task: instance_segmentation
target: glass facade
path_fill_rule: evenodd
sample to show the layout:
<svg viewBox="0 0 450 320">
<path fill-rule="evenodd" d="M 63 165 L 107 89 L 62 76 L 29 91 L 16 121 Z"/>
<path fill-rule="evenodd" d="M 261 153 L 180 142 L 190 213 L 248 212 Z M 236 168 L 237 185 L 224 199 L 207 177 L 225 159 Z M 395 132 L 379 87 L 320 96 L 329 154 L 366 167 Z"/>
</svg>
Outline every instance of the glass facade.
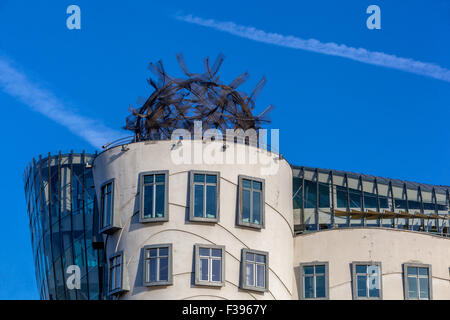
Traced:
<svg viewBox="0 0 450 320">
<path fill-rule="evenodd" d="M 293 166 L 293 192 L 294 226 L 296 232 L 308 232 L 334 228 L 359 227 L 379 227 L 403 229 L 416 231 L 427 232 L 443 236 L 450 236 L 449 225 L 450 225 L 449 196 L 450 187 L 427 185 L 348 172 Z"/>
<path fill-rule="evenodd" d="M 82 300 L 89 299 L 93 300 L 105 298 L 105 293 L 102 289 L 106 276 L 104 250 L 92 239 L 101 239 L 98 233 L 98 223 L 99 219 L 91 165 L 94 155 L 69 153 L 69 154 L 52 156 L 49 154 L 47 158 L 39 157 L 38 161 L 33 160 L 27 168 L 24 174 L 25 193 L 27 205 L 37 284 L 41 299 L 70 299 Z M 71 273 L 65 272 L 70 265 L 77 265 L 81 272 L 81 289 L 68 289 L 66 282 Z"/>
</svg>

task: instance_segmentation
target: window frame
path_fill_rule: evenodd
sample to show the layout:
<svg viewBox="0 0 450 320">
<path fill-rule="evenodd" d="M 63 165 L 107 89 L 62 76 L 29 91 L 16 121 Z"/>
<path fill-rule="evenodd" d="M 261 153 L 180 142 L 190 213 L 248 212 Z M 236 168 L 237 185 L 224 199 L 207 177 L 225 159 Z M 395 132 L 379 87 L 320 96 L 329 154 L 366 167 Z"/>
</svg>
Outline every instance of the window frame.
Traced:
<svg viewBox="0 0 450 320">
<path fill-rule="evenodd" d="M 241 289 L 261 292 L 265 292 L 269 291 L 269 252 L 256 250 L 245 248 L 241 249 L 241 264 L 240 262 L 241 275 L 240 279 L 241 285 L 240 284 Z M 265 275 L 264 279 L 265 283 L 265 287 L 264 288 L 256 286 L 257 285 L 251 286 L 246 284 L 246 253 L 251 253 L 265 256 Z"/>
<path fill-rule="evenodd" d="M 108 295 L 115 295 L 129 290 L 127 283 L 126 283 L 124 275 L 125 275 L 125 268 L 126 264 L 124 263 L 125 257 L 125 255 L 123 251 L 119 251 L 108 257 Z M 112 267 L 111 263 L 112 264 L 111 260 L 118 257 L 121 257 L 120 268 L 120 287 L 113 289 L 111 287 Z"/>
<path fill-rule="evenodd" d="M 247 227 L 258 229 L 265 229 L 265 179 L 261 178 L 247 176 L 245 175 L 238 175 L 238 214 L 237 225 Z M 257 224 L 252 222 L 253 212 L 253 202 L 254 201 L 250 200 L 250 222 L 244 222 L 242 217 L 243 209 L 243 181 L 244 179 L 252 181 L 260 182 L 262 184 L 261 193 L 261 223 Z M 253 199 L 253 190 L 251 193 L 251 199 Z"/>
<path fill-rule="evenodd" d="M 143 284 L 148 287 L 155 286 L 168 286 L 173 284 L 173 260 L 172 249 L 173 247 L 171 243 L 167 243 L 165 244 L 158 244 L 148 245 L 144 246 L 142 251 L 143 255 Z M 161 248 L 168 248 L 168 280 L 146 281 L 146 276 L 148 272 L 148 267 L 147 260 L 148 260 L 146 256 L 147 250 L 154 249 L 158 249 Z"/>
<path fill-rule="evenodd" d="M 432 268 L 431 264 L 413 263 L 404 263 L 403 266 L 403 279 L 404 295 L 404 299 L 407 300 L 433 300 L 432 278 Z M 407 273 L 408 267 L 424 268 L 428 268 L 428 294 L 429 298 L 427 299 L 421 299 L 420 296 L 420 287 L 418 287 L 418 298 L 410 298 L 409 295 L 408 275 Z"/>
<path fill-rule="evenodd" d="M 382 300 L 383 298 L 382 272 L 382 266 L 381 262 L 377 261 L 354 261 L 351 263 L 352 277 L 352 294 L 353 300 Z M 376 266 L 378 267 L 379 293 L 379 297 L 360 297 L 358 296 L 357 287 L 357 279 L 356 266 L 358 265 Z"/>
<path fill-rule="evenodd" d="M 206 286 L 221 287 L 225 286 L 225 246 L 220 245 L 202 244 L 194 244 L 195 262 L 195 269 L 194 284 L 198 286 Z M 215 249 L 220 249 L 222 253 L 221 260 L 221 281 L 219 282 L 208 280 L 210 281 L 200 280 L 200 259 L 199 250 L 200 248 Z M 212 264 L 211 266 L 211 270 L 208 269 L 208 273 L 212 272 Z M 208 268 L 210 268 L 210 264 L 208 261 Z"/>
<path fill-rule="evenodd" d="M 100 208 L 99 219 L 99 227 L 100 225 L 99 232 L 106 234 L 111 234 L 121 228 L 118 223 L 117 215 L 116 200 L 116 191 L 115 193 L 116 185 L 116 179 L 112 178 L 102 183 L 100 187 L 100 195 L 99 199 L 100 203 L 99 208 Z M 111 193 L 111 223 L 107 226 L 103 226 L 104 207 L 103 196 L 103 189 L 110 183 L 112 188 Z"/>
<path fill-rule="evenodd" d="M 156 170 L 152 171 L 148 171 L 139 173 L 139 221 L 141 223 L 160 222 L 164 222 L 169 220 L 169 210 L 168 206 L 169 206 L 168 200 L 169 196 L 168 194 L 169 190 L 169 170 Z M 165 174 L 164 202 L 164 217 L 153 217 L 145 218 L 144 215 L 144 196 L 143 198 L 144 192 L 144 177 L 148 175 L 156 175 L 159 174 Z M 156 189 L 155 187 L 153 193 L 156 194 Z M 155 184 L 155 181 L 152 183 Z M 152 204 L 155 206 L 155 203 Z"/>
<path fill-rule="evenodd" d="M 220 171 L 211 171 L 191 170 L 189 173 L 189 194 L 189 221 L 196 222 L 211 222 L 216 223 L 220 222 Z M 207 218 L 206 216 L 200 217 L 195 217 L 194 212 L 195 190 L 194 186 L 201 183 L 194 183 L 194 174 L 211 175 L 215 175 L 217 180 L 216 181 L 216 218 Z M 205 188 L 204 193 L 205 197 L 204 202 L 204 213 L 206 213 L 206 188 Z M 206 187 L 207 186 L 206 177 L 205 176 L 205 182 L 202 184 Z"/>
<path fill-rule="evenodd" d="M 329 300 L 329 262 L 323 261 L 312 261 L 314 262 L 310 262 L 300 263 L 299 287 L 300 291 L 299 299 L 302 300 Z M 304 273 L 303 268 L 307 266 L 312 266 L 314 267 L 318 265 L 324 265 L 325 267 L 325 297 L 321 297 L 307 298 L 305 297 L 304 284 Z M 315 274 L 314 272 L 314 276 L 315 278 Z"/>
</svg>

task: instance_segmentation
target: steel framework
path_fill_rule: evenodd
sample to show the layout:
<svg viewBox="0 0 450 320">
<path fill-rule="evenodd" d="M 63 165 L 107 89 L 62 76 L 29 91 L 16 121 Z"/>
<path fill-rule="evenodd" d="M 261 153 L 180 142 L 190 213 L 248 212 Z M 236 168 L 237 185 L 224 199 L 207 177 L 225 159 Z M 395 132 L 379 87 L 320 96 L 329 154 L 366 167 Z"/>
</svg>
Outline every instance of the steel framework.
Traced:
<svg viewBox="0 0 450 320">
<path fill-rule="evenodd" d="M 220 81 L 218 72 L 224 60 L 224 55 L 220 53 L 211 67 L 209 58 L 204 59 L 205 73 L 192 73 L 188 71 L 182 54 L 177 54 L 177 59 L 180 66 L 187 78 L 182 79 L 170 76 L 164 69 L 162 62 L 150 63 L 149 68 L 157 79 L 149 79 L 148 83 L 155 89 L 140 108 L 129 107 L 130 114 L 126 119 L 125 129 L 133 132 L 136 141 L 170 139 L 172 132 L 176 129 L 185 129 L 192 132 L 194 125 L 194 121 L 201 121 L 203 130 L 214 128 L 220 130 L 224 135 L 227 129 L 241 129 L 245 131 L 249 129 L 259 130 L 263 124 L 270 122 L 268 116 L 272 109 L 272 104 L 257 116 L 253 115 L 255 100 L 263 88 L 266 82 L 266 77 L 262 78 L 257 84 L 250 95 L 237 90 L 249 77 L 248 72 L 244 72 L 227 85 Z"/>
</svg>

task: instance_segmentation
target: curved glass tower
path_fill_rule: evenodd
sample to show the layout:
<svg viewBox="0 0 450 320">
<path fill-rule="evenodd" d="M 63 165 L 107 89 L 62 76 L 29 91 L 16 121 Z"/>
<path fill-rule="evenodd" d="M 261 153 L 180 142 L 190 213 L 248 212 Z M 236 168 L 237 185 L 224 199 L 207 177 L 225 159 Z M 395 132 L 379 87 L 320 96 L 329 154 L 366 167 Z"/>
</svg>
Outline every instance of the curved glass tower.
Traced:
<svg viewBox="0 0 450 320">
<path fill-rule="evenodd" d="M 101 242 L 97 243 L 95 239 L 99 239 L 98 232 L 98 213 L 91 164 L 96 155 L 82 154 L 73 153 L 53 156 L 49 154 L 47 158 L 39 157 L 38 161 L 33 160 L 27 168 L 24 174 L 25 191 L 35 266 L 37 285 L 41 299 L 76 299 L 80 300 L 91 299 L 103 299 L 105 295 L 102 289 L 105 276 L 104 268 L 105 258 Z M 67 279 L 73 272 L 67 273 L 67 268 L 72 265 L 76 265 L 80 268 L 81 282 L 81 289 L 69 289 L 66 283 Z"/>
</svg>

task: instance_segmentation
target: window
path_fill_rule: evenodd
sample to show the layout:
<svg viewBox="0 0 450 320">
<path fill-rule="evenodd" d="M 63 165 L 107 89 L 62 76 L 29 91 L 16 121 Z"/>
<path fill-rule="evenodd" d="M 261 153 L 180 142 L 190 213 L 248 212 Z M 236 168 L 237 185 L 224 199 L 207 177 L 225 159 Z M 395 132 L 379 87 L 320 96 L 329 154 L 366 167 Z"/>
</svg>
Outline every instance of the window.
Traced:
<svg viewBox="0 0 450 320">
<path fill-rule="evenodd" d="M 268 253 L 266 252 L 252 250 L 246 249 L 242 249 L 241 268 L 241 286 L 243 289 L 259 291 L 268 291 Z"/>
<path fill-rule="evenodd" d="M 151 172 L 141 173 L 139 178 L 140 180 L 140 192 L 141 196 L 140 205 L 140 222 L 168 221 L 168 171 L 155 171 Z"/>
<path fill-rule="evenodd" d="M 431 265 L 419 264 L 404 264 L 404 289 L 405 299 L 419 299 L 432 300 L 432 288 Z"/>
<path fill-rule="evenodd" d="M 300 264 L 300 297 L 302 299 L 329 299 L 328 269 L 328 262 L 314 262 L 312 263 L 304 263 Z"/>
<path fill-rule="evenodd" d="M 208 172 L 190 171 L 190 221 L 208 221 L 217 222 L 219 219 L 219 190 L 220 172 Z"/>
<path fill-rule="evenodd" d="M 101 195 L 100 200 L 101 198 L 100 211 L 100 232 L 107 233 L 111 233 L 118 229 L 118 224 L 117 226 L 114 217 L 115 212 L 114 207 L 114 178 L 105 182 L 101 187 Z"/>
<path fill-rule="evenodd" d="M 239 176 L 239 215 L 238 224 L 240 225 L 258 228 L 264 227 L 264 191 L 265 185 L 263 179 L 253 178 L 243 176 Z"/>
<path fill-rule="evenodd" d="M 224 284 L 224 258 L 225 248 L 224 246 L 208 245 L 202 245 L 196 244 L 195 247 L 195 285 L 221 286 L 225 285 Z"/>
<path fill-rule="evenodd" d="M 352 283 L 353 299 L 382 299 L 382 291 L 381 278 L 382 280 L 381 264 L 380 262 L 352 262 Z"/>
<path fill-rule="evenodd" d="M 144 285 L 148 286 L 159 285 L 172 285 L 172 244 L 159 244 L 157 245 L 148 245 L 143 248 L 144 258 L 144 278 Z"/>
<path fill-rule="evenodd" d="M 125 291 L 128 291 L 128 286 L 125 282 L 124 273 L 124 256 L 123 252 L 119 252 L 109 258 L 109 293 L 110 295 L 118 293 Z"/>
</svg>

